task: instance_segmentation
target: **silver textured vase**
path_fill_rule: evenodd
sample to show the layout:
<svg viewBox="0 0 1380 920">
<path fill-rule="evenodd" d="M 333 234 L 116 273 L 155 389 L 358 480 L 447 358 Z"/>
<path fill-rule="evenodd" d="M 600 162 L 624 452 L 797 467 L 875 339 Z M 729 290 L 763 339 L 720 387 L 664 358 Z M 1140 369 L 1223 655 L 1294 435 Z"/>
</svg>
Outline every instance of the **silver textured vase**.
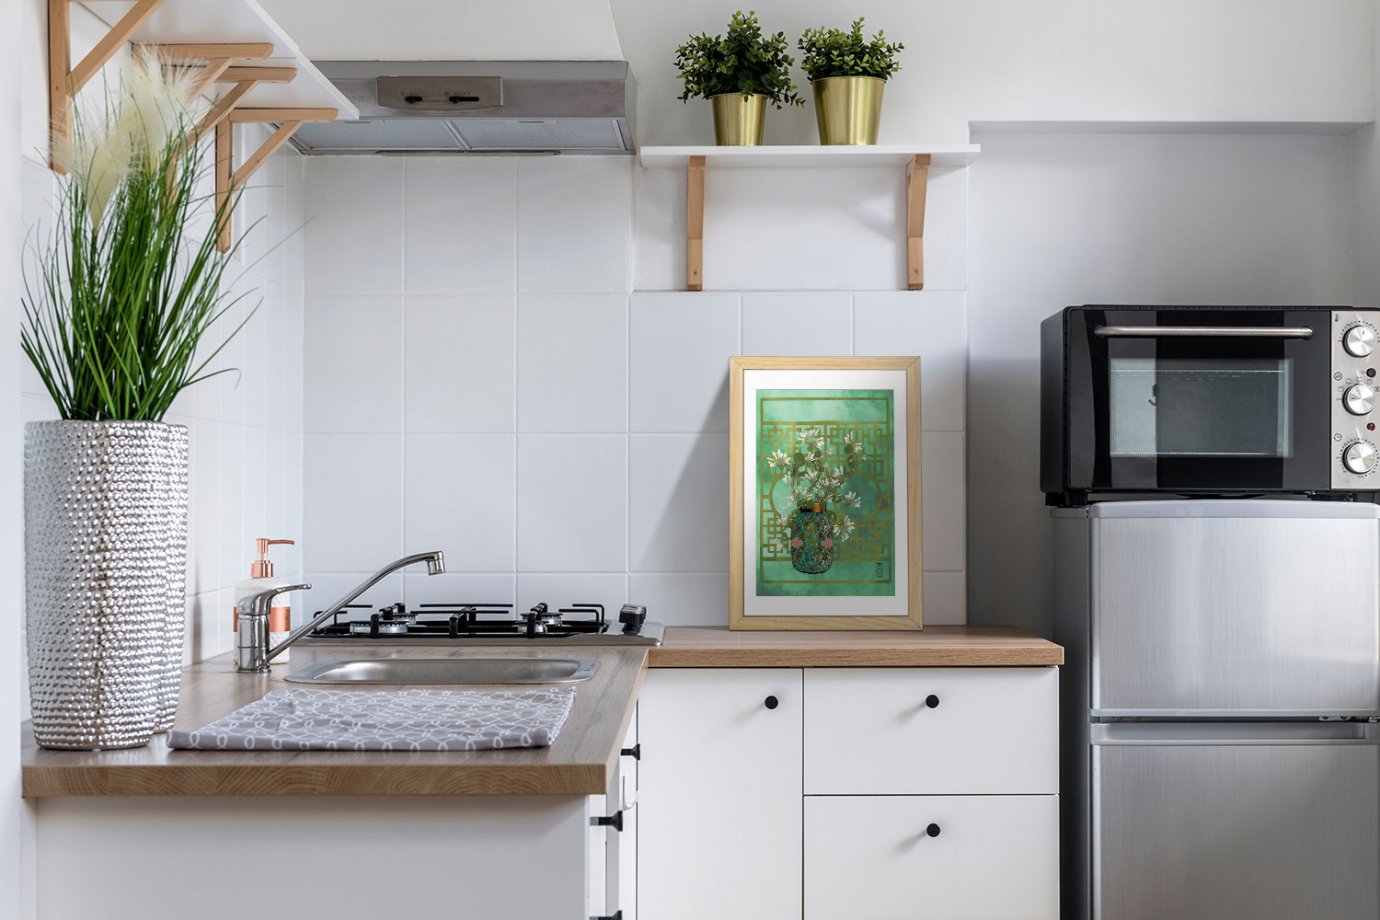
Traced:
<svg viewBox="0 0 1380 920">
<path fill-rule="evenodd" d="M 25 434 L 25 532 L 27 647 L 34 734 L 42 747 L 87 750 L 141 746 L 172 725 L 177 706 L 184 631 L 189 463 L 188 429 L 156 422 L 29 422 Z"/>
</svg>

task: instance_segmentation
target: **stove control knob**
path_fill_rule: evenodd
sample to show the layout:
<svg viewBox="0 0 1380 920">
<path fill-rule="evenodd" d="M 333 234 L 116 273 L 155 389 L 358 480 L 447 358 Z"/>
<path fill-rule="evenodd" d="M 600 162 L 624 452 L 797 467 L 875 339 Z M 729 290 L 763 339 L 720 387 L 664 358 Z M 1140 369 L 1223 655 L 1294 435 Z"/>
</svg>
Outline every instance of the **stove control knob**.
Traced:
<svg viewBox="0 0 1380 920">
<path fill-rule="evenodd" d="M 1377 451 L 1373 445 L 1366 441 L 1358 440 L 1347 445 L 1342 454 L 1342 462 L 1347 471 L 1356 475 L 1366 475 L 1374 471 L 1377 465 Z"/>
<path fill-rule="evenodd" d="M 1348 412 L 1354 415 L 1366 415 L 1374 409 L 1376 394 L 1375 388 L 1367 384 L 1362 383 L 1348 387 L 1343 394 L 1343 403 Z"/>
<path fill-rule="evenodd" d="M 1376 344 L 1376 331 L 1367 324 L 1358 323 L 1347 328 L 1343 334 L 1342 344 L 1346 352 L 1353 357 L 1367 357 L 1374 351 Z"/>
</svg>

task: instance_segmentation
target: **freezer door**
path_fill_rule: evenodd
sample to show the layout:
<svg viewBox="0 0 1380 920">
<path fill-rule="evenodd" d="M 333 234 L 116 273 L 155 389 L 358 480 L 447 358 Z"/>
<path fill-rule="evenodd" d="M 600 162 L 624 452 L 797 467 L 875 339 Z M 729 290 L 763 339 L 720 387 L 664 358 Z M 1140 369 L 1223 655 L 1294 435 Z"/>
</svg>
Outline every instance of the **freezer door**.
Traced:
<svg viewBox="0 0 1380 920">
<path fill-rule="evenodd" d="M 1294 506 L 1293 516 L 1227 516 L 1251 502 L 1203 502 L 1203 511 L 1221 510 L 1222 516 L 1091 517 L 1091 706 L 1094 716 L 1246 716 L 1375 715 L 1380 709 L 1380 522 L 1373 517 L 1331 516 L 1326 504 L 1307 502 L 1268 502 L 1260 505 Z"/>
<path fill-rule="evenodd" d="M 1373 920 L 1380 915 L 1380 748 L 1371 740 L 1297 737 L 1298 731 L 1255 723 L 1213 738 L 1214 726 L 1094 726 L 1120 733 L 1114 741 L 1093 741 L 1093 917 L 1097 920 L 1222 920 L 1227 917 L 1260 920 Z M 1358 733 L 1361 727 L 1336 726 L 1339 732 Z"/>
</svg>

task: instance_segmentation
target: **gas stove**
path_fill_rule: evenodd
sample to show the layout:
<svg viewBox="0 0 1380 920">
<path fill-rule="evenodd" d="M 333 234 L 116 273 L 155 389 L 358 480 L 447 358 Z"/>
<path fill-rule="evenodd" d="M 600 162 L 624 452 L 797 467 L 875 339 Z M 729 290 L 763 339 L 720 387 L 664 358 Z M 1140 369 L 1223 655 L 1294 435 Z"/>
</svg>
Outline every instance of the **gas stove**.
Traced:
<svg viewBox="0 0 1380 920">
<path fill-rule="evenodd" d="M 495 644 L 536 641 L 575 645 L 660 645 L 664 634 L 664 625 L 646 621 L 646 607 L 624 604 L 618 615 L 618 625 L 609 622 L 602 604 L 578 603 L 552 610 L 547 603 L 540 603 L 524 612 L 517 612 L 512 604 L 470 603 L 429 603 L 408 607 L 400 602 L 375 609 L 372 605 L 351 605 L 302 639 L 302 643 L 325 640 L 398 642 L 412 644 L 448 644 L 471 641 Z"/>
</svg>

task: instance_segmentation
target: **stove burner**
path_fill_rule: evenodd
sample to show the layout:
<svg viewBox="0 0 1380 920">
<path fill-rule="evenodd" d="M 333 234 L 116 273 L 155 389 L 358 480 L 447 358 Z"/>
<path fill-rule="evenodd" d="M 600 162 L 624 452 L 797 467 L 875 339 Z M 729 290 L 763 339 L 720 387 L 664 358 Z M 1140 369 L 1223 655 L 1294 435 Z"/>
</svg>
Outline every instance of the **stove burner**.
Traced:
<svg viewBox="0 0 1380 920">
<path fill-rule="evenodd" d="M 316 638 L 501 638 L 506 637 L 555 639 L 609 634 L 609 626 L 603 605 L 590 603 L 573 604 L 553 611 L 547 603 L 538 603 L 526 612 L 516 613 L 511 604 L 422 604 L 409 609 L 400 602 L 379 608 L 365 619 L 342 620 L 340 616 L 311 633 Z M 635 636 L 638 629 L 629 627 L 628 619 L 619 617 L 624 626 L 622 635 Z"/>
</svg>

